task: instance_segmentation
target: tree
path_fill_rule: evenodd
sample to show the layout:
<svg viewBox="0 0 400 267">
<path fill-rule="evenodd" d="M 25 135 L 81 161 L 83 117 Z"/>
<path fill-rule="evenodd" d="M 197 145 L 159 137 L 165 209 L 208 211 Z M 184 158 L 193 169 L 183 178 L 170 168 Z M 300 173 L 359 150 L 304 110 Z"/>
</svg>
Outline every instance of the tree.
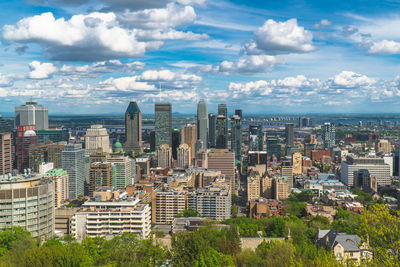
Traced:
<svg viewBox="0 0 400 267">
<path fill-rule="evenodd" d="M 175 217 L 200 217 L 200 215 L 198 211 L 194 209 L 190 208 L 189 208 L 187 209 L 186 209 L 176 215 Z"/>
<path fill-rule="evenodd" d="M 234 205 L 232 205 L 231 208 L 231 216 L 232 218 L 236 218 L 238 213 L 238 206 Z"/>
<path fill-rule="evenodd" d="M 16 241 L 30 237 L 30 233 L 24 229 L 20 227 L 11 227 L 13 228 L 8 228 L 0 232 L 0 256 L 4 255 L 8 251 L 13 248 L 14 245 Z"/>
</svg>

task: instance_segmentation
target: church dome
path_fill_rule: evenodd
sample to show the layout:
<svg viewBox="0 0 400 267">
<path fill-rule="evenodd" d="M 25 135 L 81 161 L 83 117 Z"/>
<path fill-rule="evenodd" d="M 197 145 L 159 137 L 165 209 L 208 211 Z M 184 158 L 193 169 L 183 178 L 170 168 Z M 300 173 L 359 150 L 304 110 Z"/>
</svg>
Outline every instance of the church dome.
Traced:
<svg viewBox="0 0 400 267">
<path fill-rule="evenodd" d="M 114 147 L 115 149 L 122 148 L 122 145 L 119 141 L 118 139 L 114 144 Z"/>
<path fill-rule="evenodd" d="M 31 130 L 26 130 L 28 131 L 25 131 L 24 135 L 25 137 L 29 137 L 36 136 L 36 135 L 35 131 Z"/>
</svg>

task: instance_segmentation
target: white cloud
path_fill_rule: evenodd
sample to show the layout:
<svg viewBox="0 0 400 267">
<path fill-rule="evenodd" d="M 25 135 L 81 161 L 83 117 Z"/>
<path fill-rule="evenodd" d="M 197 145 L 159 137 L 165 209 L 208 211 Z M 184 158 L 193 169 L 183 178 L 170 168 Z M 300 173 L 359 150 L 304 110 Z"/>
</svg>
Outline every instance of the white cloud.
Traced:
<svg viewBox="0 0 400 267">
<path fill-rule="evenodd" d="M 369 47 L 368 52 L 370 54 L 400 54 L 400 42 L 385 40 L 381 40 L 383 41 L 375 42 Z"/>
<path fill-rule="evenodd" d="M 332 24 L 329 20 L 325 19 L 323 19 L 318 23 L 316 24 L 312 27 L 319 29 L 319 28 L 323 28 L 331 25 Z"/>
<path fill-rule="evenodd" d="M 133 12 L 126 11 L 123 16 L 112 12 L 106 13 L 95 12 L 85 15 L 74 15 L 68 20 L 61 18 L 56 19 L 51 12 L 22 19 L 14 25 L 4 25 L 3 30 L 3 37 L 6 42 L 29 43 L 38 43 L 44 47 L 51 59 L 73 61 L 96 61 L 115 58 L 122 58 L 142 56 L 148 51 L 159 49 L 163 45 L 165 40 L 201 40 L 209 37 L 208 35 L 179 31 L 173 28 L 190 24 L 194 21 L 196 15 L 192 7 L 173 4 L 168 4 L 166 8 L 144 10 Z"/>
<path fill-rule="evenodd" d="M 110 78 L 105 81 L 100 83 L 100 85 L 102 85 L 104 90 L 113 91 L 136 91 L 140 92 L 149 91 L 153 91 L 157 88 L 153 85 L 149 84 L 145 82 L 138 82 L 136 78 L 137 77 L 122 77 L 120 78 Z"/>
<path fill-rule="evenodd" d="M 231 93 L 233 98 L 240 98 L 244 96 L 242 95 L 261 95 L 263 96 L 268 95 L 272 93 L 272 89 L 267 81 L 261 80 L 257 81 L 244 83 L 235 83 L 231 82 L 228 88 Z"/>
<path fill-rule="evenodd" d="M 245 56 L 241 57 L 235 62 L 227 61 L 223 61 L 219 66 L 219 72 L 227 74 L 248 74 L 263 73 L 272 71 L 275 66 L 279 64 L 284 64 L 283 59 L 278 57 L 265 55 L 253 55 L 249 56 Z"/>
<path fill-rule="evenodd" d="M 352 88 L 365 86 L 369 86 L 376 83 L 377 81 L 376 79 L 370 78 L 364 75 L 359 74 L 351 71 L 342 71 L 342 72 L 335 76 L 333 80 L 334 84 L 348 88 Z"/>
<path fill-rule="evenodd" d="M 124 64 L 117 60 L 107 60 L 109 61 L 96 62 L 92 64 L 88 65 L 63 65 L 60 70 L 60 73 L 69 77 L 84 77 L 88 78 L 97 76 L 97 74 L 105 73 L 118 72 L 116 71 L 132 72 L 140 70 L 144 70 L 143 69 L 145 65 L 143 62 L 136 61 Z"/>
<path fill-rule="evenodd" d="M 29 78 L 34 79 L 46 79 L 50 77 L 53 73 L 57 72 L 57 68 L 51 63 L 41 63 L 38 61 L 32 61 L 29 65 L 30 70 L 31 70 L 29 74 Z"/>
<path fill-rule="evenodd" d="M 291 19 L 284 22 L 277 22 L 271 19 L 269 19 L 255 32 L 254 39 L 246 43 L 244 49 L 249 54 L 267 54 L 271 55 L 297 53 L 306 53 L 316 50 L 312 43 L 313 36 L 311 32 L 304 29 L 304 27 L 298 26 L 296 19 Z"/>
<path fill-rule="evenodd" d="M 13 81 L 10 76 L 11 75 L 5 75 L 1 73 L 0 74 L 0 87 L 8 87 L 13 85 Z"/>
</svg>

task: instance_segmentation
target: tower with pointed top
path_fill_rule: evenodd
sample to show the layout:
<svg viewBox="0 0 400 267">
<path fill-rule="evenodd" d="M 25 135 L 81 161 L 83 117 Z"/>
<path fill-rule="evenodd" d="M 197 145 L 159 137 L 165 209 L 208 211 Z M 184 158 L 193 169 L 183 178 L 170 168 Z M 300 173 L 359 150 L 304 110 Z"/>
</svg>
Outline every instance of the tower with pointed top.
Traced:
<svg viewBox="0 0 400 267">
<path fill-rule="evenodd" d="M 140 110 L 136 102 L 137 101 L 131 101 L 129 104 L 127 109 L 125 113 L 125 130 L 126 134 L 125 151 L 128 153 L 136 152 L 134 153 L 140 153 L 143 151 L 142 146 L 142 115 Z"/>
</svg>

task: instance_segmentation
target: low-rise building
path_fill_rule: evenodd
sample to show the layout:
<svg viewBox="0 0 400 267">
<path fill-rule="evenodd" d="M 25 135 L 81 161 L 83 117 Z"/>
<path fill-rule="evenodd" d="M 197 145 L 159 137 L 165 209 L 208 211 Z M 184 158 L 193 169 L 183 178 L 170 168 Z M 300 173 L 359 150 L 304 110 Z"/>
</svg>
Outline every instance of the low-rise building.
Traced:
<svg viewBox="0 0 400 267">
<path fill-rule="evenodd" d="M 263 197 L 254 200 L 251 200 L 249 204 L 249 214 L 250 218 L 254 218 L 257 219 L 269 216 L 282 216 L 284 211 L 284 206 L 282 202 L 278 200 L 262 198 Z"/>
</svg>

